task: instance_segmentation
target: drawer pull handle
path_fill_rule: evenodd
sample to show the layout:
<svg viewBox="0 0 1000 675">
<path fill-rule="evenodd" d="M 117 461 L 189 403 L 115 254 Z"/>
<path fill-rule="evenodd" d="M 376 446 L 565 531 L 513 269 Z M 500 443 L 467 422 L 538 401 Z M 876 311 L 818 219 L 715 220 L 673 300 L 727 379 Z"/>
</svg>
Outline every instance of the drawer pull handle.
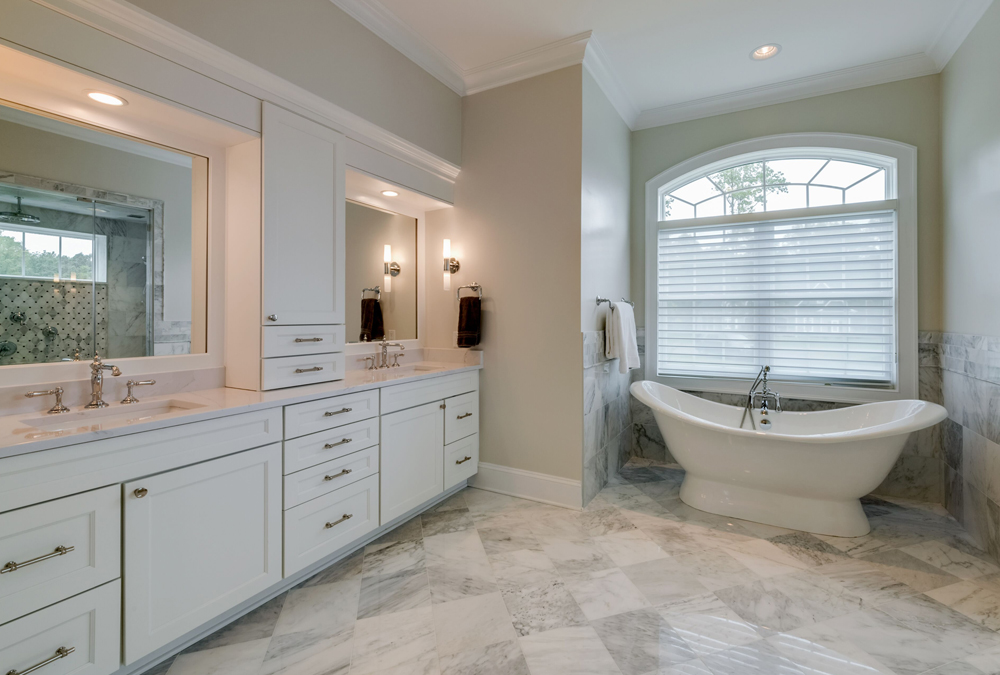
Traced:
<svg viewBox="0 0 1000 675">
<path fill-rule="evenodd" d="M 466 456 L 461 460 L 457 460 L 455 464 L 460 465 L 472 459 L 472 457 L 470 456 Z"/>
<path fill-rule="evenodd" d="M 324 445 L 324 449 L 331 449 L 341 445 L 351 443 L 353 439 L 349 438 L 345 438 L 337 442 L 331 443 L 327 443 Z"/>
<path fill-rule="evenodd" d="M 325 529 L 330 529 L 341 523 L 346 521 L 353 517 L 353 514 L 344 514 L 341 518 L 335 521 L 325 523 Z"/>
<path fill-rule="evenodd" d="M 470 412 L 457 416 L 457 419 L 460 420 L 473 416 L 473 412 Z"/>
<path fill-rule="evenodd" d="M 300 369 L 296 368 L 294 372 L 297 374 L 322 371 L 323 367 L 316 366 L 310 368 Z"/>
<path fill-rule="evenodd" d="M 145 497 L 148 493 L 148 490 L 145 488 L 139 488 L 135 490 L 134 491 L 134 496 L 137 498 L 141 498 Z"/>
<path fill-rule="evenodd" d="M 75 652 L 75 647 L 61 647 L 56 650 L 54 655 L 46 659 L 27 669 L 19 671 L 15 669 L 9 670 L 6 675 L 26 675 L 35 671 L 53 662 L 66 657 L 74 652 Z"/>
<path fill-rule="evenodd" d="M 330 411 L 324 412 L 324 417 L 330 417 L 346 413 L 352 412 L 353 408 L 345 407 L 340 410 L 336 411 Z"/>
<path fill-rule="evenodd" d="M 49 559 L 67 554 L 75 550 L 75 546 L 57 546 L 52 553 L 44 555 L 19 563 L 11 561 L 5 564 L 0 570 L 0 574 L 11 573 L 21 568 L 41 562 Z"/>
<path fill-rule="evenodd" d="M 311 338 L 295 338 L 294 343 L 316 342 L 322 342 L 324 338 L 320 337 L 315 337 Z"/>
<path fill-rule="evenodd" d="M 333 480 L 338 477 L 346 475 L 352 473 L 352 469 L 344 469 L 337 474 L 331 475 L 324 475 L 324 481 L 329 481 Z"/>
</svg>

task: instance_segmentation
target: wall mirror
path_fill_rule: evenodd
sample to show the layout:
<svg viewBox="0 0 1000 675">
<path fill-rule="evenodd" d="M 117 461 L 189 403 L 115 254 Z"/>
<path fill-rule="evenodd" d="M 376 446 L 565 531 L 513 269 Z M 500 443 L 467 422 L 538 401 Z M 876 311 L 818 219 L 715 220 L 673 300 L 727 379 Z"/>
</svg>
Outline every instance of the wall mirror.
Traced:
<svg viewBox="0 0 1000 675">
<path fill-rule="evenodd" d="M 11 106 L 0 105 L 0 365 L 86 360 L 97 354 L 110 359 L 150 356 L 206 353 L 208 159 Z"/>
<path fill-rule="evenodd" d="M 346 272 L 347 310 L 346 327 L 348 342 L 376 342 L 385 337 L 390 340 L 417 339 L 417 220 L 418 219 L 349 200 L 346 204 L 346 247 L 347 255 Z"/>
</svg>

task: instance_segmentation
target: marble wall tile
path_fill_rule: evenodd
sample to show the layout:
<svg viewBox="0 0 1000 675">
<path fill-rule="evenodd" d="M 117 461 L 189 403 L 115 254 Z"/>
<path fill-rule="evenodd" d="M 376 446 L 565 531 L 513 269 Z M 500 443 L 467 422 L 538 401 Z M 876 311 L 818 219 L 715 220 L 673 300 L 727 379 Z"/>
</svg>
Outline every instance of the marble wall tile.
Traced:
<svg viewBox="0 0 1000 675">
<path fill-rule="evenodd" d="M 938 457 L 903 455 L 897 462 L 881 485 L 874 492 L 886 496 L 905 498 L 941 504 L 943 500 L 944 464 Z"/>
</svg>

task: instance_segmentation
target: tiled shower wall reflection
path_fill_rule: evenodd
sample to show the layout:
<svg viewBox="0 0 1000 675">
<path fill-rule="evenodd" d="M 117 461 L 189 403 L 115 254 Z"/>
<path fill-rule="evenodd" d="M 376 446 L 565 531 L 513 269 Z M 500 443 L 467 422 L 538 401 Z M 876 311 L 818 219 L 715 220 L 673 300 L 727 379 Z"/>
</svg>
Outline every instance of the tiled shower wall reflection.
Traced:
<svg viewBox="0 0 1000 675">
<path fill-rule="evenodd" d="M 583 505 L 587 504 L 607 483 L 609 474 L 615 474 L 629 458 L 631 447 L 631 428 L 629 394 L 630 374 L 619 374 L 619 360 L 606 360 L 604 353 L 604 331 L 583 332 L 584 348 L 584 398 Z"/>
<path fill-rule="evenodd" d="M 874 491 L 879 494 L 939 503 L 945 499 L 945 466 L 942 449 L 942 427 L 938 426 L 913 435 L 908 442 L 900 458 L 884 482 Z M 669 462 L 673 460 L 649 408 L 630 397 L 632 429 L 631 456 Z M 929 351 L 921 345 L 920 398 L 940 403 L 941 379 L 939 366 L 928 364 Z M 811 411 L 838 408 L 848 404 L 782 398 L 783 409 L 790 411 Z M 688 392 L 710 400 L 730 405 L 744 405 L 745 395 L 723 394 L 703 392 Z M 641 369 L 631 372 L 633 381 L 644 380 L 645 354 L 645 337 L 643 328 L 638 328 L 638 335 Z M 997 457 L 997 496 L 1000 500 L 1000 453 Z"/>
<path fill-rule="evenodd" d="M 949 417 L 937 430 L 938 455 L 943 467 L 943 501 L 946 507 L 994 558 L 1000 560 L 1000 338 L 949 333 L 920 332 L 921 384 L 927 379 L 928 399 L 941 403 L 948 409 Z"/>
</svg>

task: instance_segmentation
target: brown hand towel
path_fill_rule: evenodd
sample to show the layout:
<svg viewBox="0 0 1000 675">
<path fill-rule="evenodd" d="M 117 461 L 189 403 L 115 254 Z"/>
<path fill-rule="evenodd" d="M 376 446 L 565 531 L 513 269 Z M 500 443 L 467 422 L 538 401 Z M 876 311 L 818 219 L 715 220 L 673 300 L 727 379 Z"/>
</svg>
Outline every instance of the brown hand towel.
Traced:
<svg viewBox="0 0 1000 675">
<path fill-rule="evenodd" d="M 481 334 L 481 299 L 475 296 L 461 297 L 459 314 L 457 343 L 458 347 L 472 347 L 480 344 Z"/>
<path fill-rule="evenodd" d="M 384 328 L 382 312 L 379 301 L 374 298 L 364 298 L 361 302 L 361 329 L 359 340 L 363 342 L 369 342 L 381 340 L 384 336 Z"/>
</svg>

